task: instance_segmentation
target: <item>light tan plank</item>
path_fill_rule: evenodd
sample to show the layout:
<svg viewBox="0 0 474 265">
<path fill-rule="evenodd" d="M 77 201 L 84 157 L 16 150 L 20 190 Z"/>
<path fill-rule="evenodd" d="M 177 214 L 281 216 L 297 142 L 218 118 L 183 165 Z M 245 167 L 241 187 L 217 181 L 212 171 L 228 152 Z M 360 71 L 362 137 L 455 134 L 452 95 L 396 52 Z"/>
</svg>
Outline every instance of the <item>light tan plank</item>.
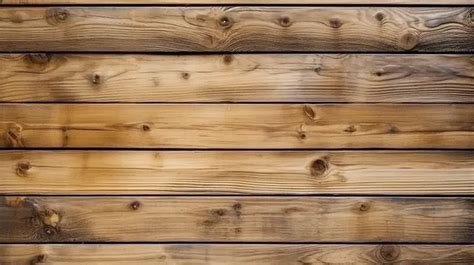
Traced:
<svg viewBox="0 0 474 265">
<path fill-rule="evenodd" d="M 474 262 L 474 245 L 396 245 L 392 244 L 378 245 L 318 245 L 314 244 L 304 245 L 300 244 L 282 245 L 254 244 L 250 245 L 238 244 L 152 244 L 130 245 L 121 244 L 115 245 L 51 245 L 45 244 L 31 245 L 23 245 L 0 245 L 0 263 L 4 265 L 61 264 L 83 264 L 120 265 L 131 264 L 154 265 L 158 264 L 167 265 L 223 265 L 285 265 L 338 264 L 380 264 L 384 263 L 425 264 L 469 264 Z"/>
<path fill-rule="evenodd" d="M 126 147 L 149 148 L 355 148 L 474 148 L 474 108 L 468 104 L 447 105 L 443 104 L 411 104 L 399 105 L 377 104 L 333 104 L 313 105 L 291 104 L 144 104 L 140 105 L 124 104 L 1 104 L 0 112 L 0 147 L 106 147 L 113 148 Z"/>
<path fill-rule="evenodd" d="M 394 194 L 418 195 L 435 194 L 455 194 L 474 195 L 474 152 L 390 152 L 382 151 L 332 152 L 251 152 L 219 151 L 201 152 L 191 151 L 187 152 L 173 151 L 149 152 L 120 151 L 116 152 L 72 151 L 16 151 L 0 153 L 0 188 L 2 194 L 39 194 L 64 195 L 81 194 L 85 195 L 102 194 L 239 194 Z"/>
<path fill-rule="evenodd" d="M 392 102 L 474 102 L 474 70 L 473 57 L 469 55 L 399 55 L 377 54 L 373 55 L 359 54 L 348 55 L 338 54 L 315 55 L 305 54 L 255 54 L 191 56 L 141 55 L 106 55 L 100 54 L 84 55 L 62 54 L 2 54 L 0 58 L 0 101 L 7 102 L 209 102 Z"/>
<path fill-rule="evenodd" d="M 55 51 L 91 51 L 162 52 L 191 51 L 196 52 L 219 51 L 309 51 L 313 52 L 332 51 L 406 51 L 473 52 L 474 35 L 471 18 L 472 8 L 460 8 L 354 7 L 193 7 L 150 7 L 146 8 L 132 7 L 113 8 L 109 7 L 39 7 L 35 8 L 5 7 L 0 10 L 0 52 Z"/>
<path fill-rule="evenodd" d="M 263 4 L 267 5 L 276 4 L 292 4 L 296 5 L 303 4 L 378 4 L 385 4 L 389 5 L 393 4 L 416 5 L 422 4 L 427 5 L 467 5 L 474 4 L 473 0 L 1 0 L 0 4 L 6 5 L 39 4 L 86 4 L 90 5 L 107 4 L 132 4 L 136 5 L 143 4 L 145 5 L 150 4 L 162 5 L 163 4 Z"/>
<path fill-rule="evenodd" d="M 187 242 L 193 241 L 212 242 L 220 241 L 233 242 L 400 242 L 437 242 L 464 243 L 473 241 L 474 203 L 473 198 L 427 198 L 347 197 L 252 197 L 25 197 L 4 197 L 0 199 L 0 242 L 6 243 L 21 242 L 135 242 L 156 242 L 160 241 Z"/>
</svg>

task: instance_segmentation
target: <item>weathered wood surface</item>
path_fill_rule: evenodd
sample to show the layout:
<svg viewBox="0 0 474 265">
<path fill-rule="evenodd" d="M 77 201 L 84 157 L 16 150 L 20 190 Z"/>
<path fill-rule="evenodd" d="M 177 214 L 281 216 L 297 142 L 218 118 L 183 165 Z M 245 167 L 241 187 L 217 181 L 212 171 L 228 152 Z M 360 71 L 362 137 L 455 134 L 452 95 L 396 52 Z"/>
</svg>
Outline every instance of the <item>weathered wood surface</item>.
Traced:
<svg viewBox="0 0 474 265">
<path fill-rule="evenodd" d="M 97 194 L 156 194 L 294 194 L 410 194 L 417 195 L 462 194 L 467 195 L 474 194 L 474 152 L 418 152 L 413 151 L 401 152 L 373 151 L 341 152 L 304 152 L 204 151 L 199 152 L 167 151 L 156 152 L 116 151 L 8 151 L 0 153 L 0 185 L 2 194 L 39 194 L 64 195 L 81 194 L 86 195 Z"/>
<path fill-rule="evenodd" d="M 147 5 L 154 4 L 158 5 L 175 4 L 181 4 L 185 5 L 190 4 L 237 4 L 263 4 L 267 5 L 276 4 L 290 4 L 294 5 L 309 4 L 352 4 L 391 5 L 395 4 L 412 5 L 470 5 L 474 4 L 473 0 L 1 0 L 0 5 L 14 5 L 49 4 L 85 4 L 89 5 L 110 4 L 118 5 L 122 4 Z"/>
<path fill-rule="evenodd" d="M 0 147 L 107 147 L 111 148 L 126 147 L 149 148 L 329 148 L 474 148 L 474 108 L 468 104 L 449 105 L 445 104 L 332 104 L 311 105 L 295 104 L 194 104 L 190 105 L 170 104 L 143 104 L 139 105 L 121 104 L 2 104 L 0 108 Z"/>
<path fill-rule="evenodd" d="M 86 264 L 119 265 L 131 264 L 154 265 L 159 264 L 168 265 L 223 265 L 285 265 L 338 264 L 474 264 L 474 245 L 398 245 L 394 244 L 374 245 L 349 245 L 289 244 L 253 244 L 249 245 L 239 244 L 148 244 L 128 245 L 124 244 L 112 245 L 59 245 L 54 244 L 30 245 L 17 244 L 19 245 L 0 245 L 0 263 L 4 265 L 61 264 Z"/>
<path fill-rule="evenodd" d="M 170 241 L 177 242 L 201 241 L 206 242 L 224 241 L 229 242 L 418 242 L 472 243 L 474 239 L 474 202 L 472 198 L 426 198 L 350 197 L 248 197 L 2 197 L 0 204 L 0 242 L 8 243 L 19 242 L 160 242 Z"/>
<path fill-rule="evenodd" d="M 93 51 L 160 52 L 255 51 L 379 51 L 473 52 L 474 32 L 472 24 L 472 7 L 452 8 L 364 7 L 257 7 L 150 7 L 146 8 L 132 7 L 113 8 L 109 7 L 20 7 L 0 9 L 0 52 L 53 51 Z"/>
<path fill-rule="evenodd" d="M 7 102 L 228 102 L 446 102 L 474 102 L 474 57 L 470 55 L 435 55 L 341 54 L 316 55 L 312 54 L 249 54 L 193 56 L 147 55 L 108 55 L 100 54 L 84 55 L 62 54 L 2 54 L 0 60 L 0 101 Z"/>
</svg>

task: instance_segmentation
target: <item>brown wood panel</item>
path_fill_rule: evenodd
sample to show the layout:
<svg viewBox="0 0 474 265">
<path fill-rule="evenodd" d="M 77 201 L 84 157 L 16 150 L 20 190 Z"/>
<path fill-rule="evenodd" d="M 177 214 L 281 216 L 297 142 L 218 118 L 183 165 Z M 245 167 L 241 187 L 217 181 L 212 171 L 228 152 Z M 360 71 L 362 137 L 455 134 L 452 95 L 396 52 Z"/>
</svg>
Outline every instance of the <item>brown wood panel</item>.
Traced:
<svg viewBox="0 0 474 265">
<path fill-rule="evenodd" d="M 291 4 L 295 5 L 306 4 L 367 4 L 375 5 L 384 4 L 390 5 L 394 4 L 413 5 L 470 5 L 474 4 L 473 0 L 1 0 L 0 4 L 7 5 L 46 4 L 86 4 L 90 5 L 107 4 L 113 4 L 117 5 L 124 4 L 132 4 L 136 5 L 141 4 L 145 5 L 150 4 L 162 5 L 169 4 L 263 4 L 267 5 L 278 4 Z"/>
<path fill-rule="evenodd" d="M 270 151 L 266 152 L 228 151 L 169 151 L 151 152 L 121 151 L 115 152 L 103 151 L 8 151 L 0 153 L 0 185 L 2 194 L 49 194 L 53 195 L 92 194 L 156 194 L 323 194 L 331 193 L 346 194 L 409 194 L 420 195 L 459 194 L 470 195 L 474 194 L 474 152 L 425 152 L 413 151 L 403 152 L 369 151 L 343 152 L 336 151 L 302 152 Z"/>
<path fill-rule="evenodd" d="M 474 33 L 471 20 L 472 8 L 468 7 L 455 8 L 361 7 L 169 7 L 150 7 L 146 8 L 132 7 L 59 7 L 13 8 L 5 7 L 0 10 L 0 51 L 6 52 L 19 51 L 159 51 L 167 52 L 186 51 L 202 52 L 211 51 L 404 51 L 473 52 Z"/>
<path fill-rule="evenodd" d="M 0 242 L 132 242 L 136 241 L 145 242 L 169 241 L 178 242 L 200 241 L 205 242 L 225 241 L 230 242 L 419 242 L 444 242 L 448 243 L 473 242 L 474 202 L 472 198 L 430 198 L 348 197 L 250 197 L 2 197 L 0 204 Z"/>
<path fill-rule="evenodd" d="M 1 104 L 0 112 L 0 147 L 91 147 L 184 148 L 474 148 L 474 108 L 468 104 L 449 105 L 445 104 L 337 104 L 306 105 L 300 104 L 147 104 L 136 105 L 125 104 Z"/>
<path fill-rule="evenodd" d="M 304 54 L 248 54 L 192 56 L 146 55 L 116 55 L 92 54 L 88 55 L 60 54 L 2 54 L 0 58 L 0 101 L 7 102 L 209 102 L 413 102 L 474 102 L 474 67 L 472 55 L 434 55 L 416 54 L 412 55 L 364 54 L 326 54 L 322 55 Z"/>
<path fill-rule="evenodd" d="M 467 264 L 474 263 L 474 245 L 396 245 L 392 244 L 376 245 L 324 245 L 310 244 L 306 245 L 298 244 L 284 245 L 254 244 L 250 245 L 238 244 L 150 244 L 128 245 L 124 244 L 112 245 L 53 245 L 49 244 L 33 245 L 0 245 L 0 263 L 4 265 L 59 264 L 83 264 L 122 265 L 139 263 L 145 265 L 167 264 L 180 265 L 223 265 L 278 265 L 343 264 L 399 264 Z"/>
</svg>

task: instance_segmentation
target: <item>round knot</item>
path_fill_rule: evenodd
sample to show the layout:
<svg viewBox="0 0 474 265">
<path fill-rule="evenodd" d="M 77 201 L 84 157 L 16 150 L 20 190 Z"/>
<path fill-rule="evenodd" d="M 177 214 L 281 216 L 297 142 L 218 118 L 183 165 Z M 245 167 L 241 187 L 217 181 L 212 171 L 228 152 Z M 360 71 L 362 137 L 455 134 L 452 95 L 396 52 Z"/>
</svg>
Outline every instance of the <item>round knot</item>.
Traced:
<svg viewBox="0 0 474 265">
<path fill-rule="evenodd" d="M 225 16 L 222 16 L 219 20 L 219 25 L 224 28 L 228 28 L 232 26 L 232 21 L 229 17 Z"/>
<path fill-rule="evenodd" d="M 287 27 L 291 26 L 292 23 L 291 22 L 290 18 L 286 16 L 282 17 L 281 17 L 279 21 L 280 25 L 283 27 Z"/>
<path fill-rule="evenodd" d="M 136 201 L 135 201 L 130 204 L 130 208 L 133 210 L 137 210 L 139 209 L 141 205 L 140 202 Z"/>
<path fill-rule="evenodd" d="M 383 245 L 379 250 L 379 257 L 380 261 L 384 262 L 392 262 L 396 260 L 399 256 L 400 255 L 400 251 L 399 247 L 392 245 Z"/>
<path fill-rule="evenodd" d="M 416 33 L 411 31 L 406 31 L 408 32 L 403 33 L 400 40 L 400 47 L 406 50 L 410 50 L 414 48 L 415 48 L 418 43 L 419 39 L 417 34 Z"/>
<path fill-rule="evenodd" d="M 329 21 L 330 26 L 333 28 L 340 28 L 342 25 L 342 23 L 340 19 L 336 18 L 331 18 Z"/>
<path fill-rule="evenodd" d="M 317 159 L 312 162 L 310 166 L 310 171 L 312 176 L 320 178 L 323 177 L 328 169 L 328 165 L 326 161 L 322 159 Z"/>
<path fill-rule="evenodd" d="M 46 11 L 46 20 L 48 24 L 55 25 L 62 23 L 66 21 L 70 15 L 69 11 L 67 9 L 61 8 L 51 8 Z"/>
<path fill-rule="evenodd" d="M 99 74 L 95 73 L 94 73 L 91 78 L 91 80 L 92 84 L 96 85 L 100 85 L 102 83 L 101 76 Z"/>
<path fill-rule="evenodd" d="M 227 65 L 231 64 L 233 60 L 233 56 L 231 55 L 225 55 L 223 59 L 224 63 Z"/>
<path fill-rule="evenodd" d="M 382 22 L 385 17 L 385 16 L 382 12 L 378 12 L 375 14 L 375 18 L 379 21 Z"/>
<path fill-rule="evenodd" d="M 364 212 L 369 210 L 370 208 L 370 204 L 368 202 L 364 202 L 359 205 L 359 210 Z"/>
<path fill-rule="evenodd" d="M 23 162 L 19 162 L 17 165 L 16 171 L 17 175 L 22 176 L 20 177 L 25 177 L 27 176 L 27 172 L 30 168 L 31 170 L 31 164 L 29 162 L 25 161 Z"/>
<path fill-rule="evenodd" d="M 51 237 L 55 235 L 56 235 L 57 232 L 56 228 L 53 227 L 48 225 L 44 227 L 43 230 L 46 235 Z"/>
</svg>

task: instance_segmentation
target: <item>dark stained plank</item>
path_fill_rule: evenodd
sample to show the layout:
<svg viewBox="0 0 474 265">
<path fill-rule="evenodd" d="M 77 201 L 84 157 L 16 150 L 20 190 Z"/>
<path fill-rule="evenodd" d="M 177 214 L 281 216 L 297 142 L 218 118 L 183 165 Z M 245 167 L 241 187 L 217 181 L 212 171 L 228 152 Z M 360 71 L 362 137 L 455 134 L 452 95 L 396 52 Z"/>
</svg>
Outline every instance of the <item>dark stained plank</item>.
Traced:
<svg viewBox="0 0 474 265">
<path fill-rule="evenodd" d="M 474 4 L 473 0 L 1 0 L 0 4 L 6 5 L 57 4 L 85 4 L 89 5 L 108 4 L 120 5 L 121 4 L 132 4 L 137 5 L 141 4 L 146 5 L 154 4 L 158 5 L 175 4 L 181 4 L 185 5 L 190 4 L 241 4 L 263 4 L 268 5 L 277 4 L 291 4 L 295 5 L 308 4 L 370 4 L 374 5 L 385 4 L 390 5 L 394 4 L 413 5 L 418 5 L 422 4 L 427 5 L 467 5 Z"/>
<path fill-rule="evenodd" d="M 250 54 L 191 56 L 153 55 L 120 55 L 88 54 L 84 55 L 64 54 L 2 54 L 0 60 L 0 101 L 7 102 L 223 102 L 426 102 L 474 102 L 474 66 L 473 55 L 437 55 L 415 54 L 411 55 L 365 54 L 327 54 L 323 55 L 307 54 Z"/>
<path fill-rule="evenodd" d="M 0 147 L 99 147 L 117 148 L 124 147 L 149 148 L 304 148 L 474 148 L 474 108 L 468 104 L 324 104 L 317 105 L 287 104 L 144 104 L 137 105 L 126 104 L 1 104 L 0 109 Z"/>
<path fill-rule="evenodd" d="M 17 7 L 0 9 L 0 52 L 55 51 L 84 51 L 169 52 L 248 51 L 306 51 L 310 52 L 333 51 L 364 51 L 369 52 L 412 51 L 461 52 L 473 52 L 474 30 L 472 24 L 472 7 L 450 8 L 364 7 L 261 7 L 250 7 L 113 7 Z"/>
<path fill-rule="evenodd" d="M 46 264 L 86 264 L 117 265 L 134 264 L 151 265 L 162 264 L 185 265 L 226 265 L 290 265 L 333 264 L 438 264 L 469 264 L 474 263 L 474 245 L 398 245 L 394 244 L 374 245 L 356 245 L 286 244 L 253 244 L 249 245 L 241 244 L 147 244 L 81 245 L 40 244 L 36 245 L 12 244 L 8 245 L 0 245 L 0 263 L 6 265 L 13 264 L 17 265 Z"/>
<path fill-rule="evenodd" d="M 169 241 L 178 242 L 214 242 L 218 241 L 233 242 L 418 242 L 472 243 L 474 239 L 474 200 L 470 198 L 430 198 L 350 197 L 247 197 L 2 197 L 0 204 L 0 242 L 6 243 L 45 242 L 161 242 Z"/>
<path fill-rule="evenodd" d="M 377 151 L 321 151 L 317 152 L 305 151 L 269 151 L 265 152 L 229 151 L 162 151 L 158 152 L 136 151 L 0 151 L 0 185 L 2 194 L 100 195 L 105 194 L 115 195 L 120 194 L 169 194 L 173 195 L 202 194 L 324 194 L 332 193 L 343 194 L 377 194 L 434 195 L 445 194 L 470 195 L 474 194 L 474 152 L 430 152 L 408 151 L 399 152 Z"/>
</svg>

